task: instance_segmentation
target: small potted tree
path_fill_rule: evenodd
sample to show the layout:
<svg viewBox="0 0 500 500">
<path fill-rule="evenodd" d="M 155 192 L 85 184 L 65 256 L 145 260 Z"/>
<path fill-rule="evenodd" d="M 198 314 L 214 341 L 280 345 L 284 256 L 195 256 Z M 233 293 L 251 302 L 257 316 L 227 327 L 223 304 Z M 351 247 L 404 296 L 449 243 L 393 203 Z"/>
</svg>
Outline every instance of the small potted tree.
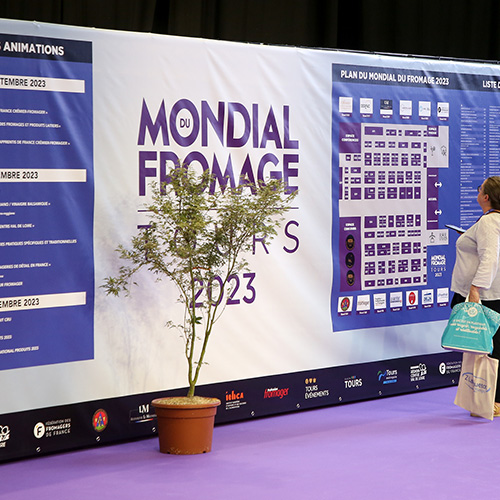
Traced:
<svg viewBox="0 0 500 500">
<path fill-rule="evenodd" d="M 274 237 L 296 193 L 287 193 L 285 185 L 276 179 L 258 183 L 243 182 L 241 187 L 231 187 L 223 183 L 217 188 L 216 179 L 207 172 L 199 176 L 187 164 L 169 169 L 166 182 L 161 185 L 152 184 L 152 201 L 145 205 L 149 215 L 149 224 L 132 237 L 129 249 L 122 245 L 116 249 L 126 264 L 120 267 L 117 275 L 106 278 L 103 285 L 106 293 L 114 295 L 129 294 L 134 276 L 141 268 L 151 272 L 159 280 L 167 278 L 175 284 L 179 294 L 178 300 L 183 306 L 183 317 L 179 322 L 169 321 L 168 326 L 179 330 L 185 342 L 184 354 L 187 361 L 188 391 L 186 397 L 154 399 L 153 403 L 158 417 L 160 451 L 167 453 L 192 454 L 210 451 L 216 410 L 221 401 L 214 398 L 203 398 L 195 395 L 195 390 L 205 358 L 208 343 L 215 325 L 225 308 L 225 300 L 231 278 L 249 267 L 246 256 L 252 249 L 254 237 L 270 239 Z M 208 430 L 194 430 L 190 427 L 197 422 Z M 202 301 L 199 297 L 202 287 L 206 292 Z M 175 413 L 172 421 L 164 423 L 171 413 Z M 185 443 L 182 436 L 186 432 L 189 442 Z M 196 416 L 199 408 L 202 417 Z"/>
</svg>

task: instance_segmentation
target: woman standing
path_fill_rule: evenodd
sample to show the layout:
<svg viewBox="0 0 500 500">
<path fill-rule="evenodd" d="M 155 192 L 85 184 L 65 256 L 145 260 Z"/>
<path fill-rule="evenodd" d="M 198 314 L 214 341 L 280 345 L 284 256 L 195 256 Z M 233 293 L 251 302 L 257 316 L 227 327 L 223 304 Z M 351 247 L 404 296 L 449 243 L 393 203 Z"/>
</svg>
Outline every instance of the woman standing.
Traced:
<svg viewBox="0 0 500 500">
<path fill-rule="evenodd" d="M 500 313 L 500 274 L 499 270 L 500 248 L 500 176 L 493 176 L 486 179 L 478 189 L 477 201 L 483 212 L 479 220 L 457 239 L 456 246 L 456 260 L 452 276 L 451 290 L 454 294 L 450 307 L 465 301 L 467 296 L 469 301 L 478 302 Z M 492 357 L 500 360 L 500 334 L 497 333 L 493 338 L 493 348 Z M 497 377 L 497 389 L 495 399 L 494 417 L 500 416 L 500 381 Z"/>
</svg>

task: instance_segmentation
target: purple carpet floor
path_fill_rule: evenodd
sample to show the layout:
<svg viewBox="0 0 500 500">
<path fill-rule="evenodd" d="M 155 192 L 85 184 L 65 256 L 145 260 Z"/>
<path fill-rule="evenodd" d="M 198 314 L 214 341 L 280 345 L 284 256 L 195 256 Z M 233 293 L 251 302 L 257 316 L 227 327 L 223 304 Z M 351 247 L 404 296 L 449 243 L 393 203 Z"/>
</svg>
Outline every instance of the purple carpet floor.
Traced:
<svg viewBox="0 0 500 500">
<path fill-rule="evenodd" d="M 160 454 L 156 438 L 0 464 L 0 498 L 11 500 L 35 499 L 40 500 L 135 499 L 184 499 L 232 500 L 303 499 L 394 500 L 487 499 L 499 498 L 495 477 L 500 471 L 500 418 L 490 421 L 470 417 L 467 412 L 453 405 L 456 388 L 437 390 L 332 407 L 219 426 L 215 428 L 212 452 L 204 455 L 176 456 Z"/>
</svg>

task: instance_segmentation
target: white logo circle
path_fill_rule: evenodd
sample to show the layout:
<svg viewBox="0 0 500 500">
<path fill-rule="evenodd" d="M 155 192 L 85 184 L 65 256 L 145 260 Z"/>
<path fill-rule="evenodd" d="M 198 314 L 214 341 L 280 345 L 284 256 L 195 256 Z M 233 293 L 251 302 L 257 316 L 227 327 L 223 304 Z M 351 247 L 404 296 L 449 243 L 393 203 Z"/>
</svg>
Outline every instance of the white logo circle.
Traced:
<svg viewBox="0 0 500 500">
<path fill-rule="evenodd" d="M 478 312 L 478 310 L 476 306 L 472 306 L 468 308 L 467 312 L 470 317 L 474 317 L 477 316 Z"/>
<path fill-rule="evenodd" d="M 36 438 L 39 439 L 43 437 L 45 433 L 45 425 L 41 422 L 40 422 L 35 425 L 33 433 Z"/>
<path fill-rule="evenodd" d="M 444 375 L 446 372 L 446 363 L 442 362 L 439 366 L 439 370 L 440 374 Z"/>
</svg>

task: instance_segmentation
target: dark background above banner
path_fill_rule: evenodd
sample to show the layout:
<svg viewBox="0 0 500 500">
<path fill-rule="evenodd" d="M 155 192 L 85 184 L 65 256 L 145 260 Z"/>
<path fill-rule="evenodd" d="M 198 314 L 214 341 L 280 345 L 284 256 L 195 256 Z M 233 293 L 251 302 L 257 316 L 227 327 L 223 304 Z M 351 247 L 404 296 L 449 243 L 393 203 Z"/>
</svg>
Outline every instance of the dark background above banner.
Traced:
<svg viewBox="0 0 500 500">
<path fill-rule="evenodd" d="M 80 26 L 175 35 L 244 42 L 328 48 L 486 60 L 500 60 L 500 38 L 497 33 L 500 5 L 496 0 L 485 0 L 478 4 L 469 0 L 457 0 L 451 3 L 441 0 L 404 2 L 391 0 L 365 1 L 313 0 L 81 0 L 76 2 L 72 0 L 4 0 L 0 5 L 0 18 L 27 20 Z"/>
</svg>

